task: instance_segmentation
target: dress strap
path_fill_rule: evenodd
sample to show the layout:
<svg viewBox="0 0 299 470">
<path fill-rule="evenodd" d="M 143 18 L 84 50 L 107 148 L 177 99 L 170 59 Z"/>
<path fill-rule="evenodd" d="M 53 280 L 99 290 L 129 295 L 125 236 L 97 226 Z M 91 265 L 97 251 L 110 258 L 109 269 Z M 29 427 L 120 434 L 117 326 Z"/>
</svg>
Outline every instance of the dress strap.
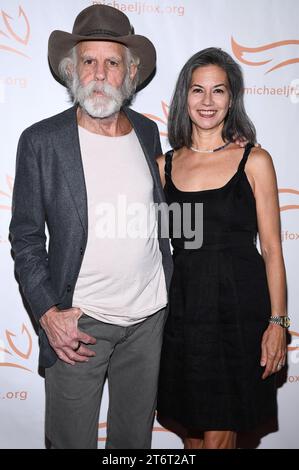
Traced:
<svg viewBox="0 0 299 470">
<path fill-rule="evenodd" d="M 238 167 L 238 172 L 244 171 L 245 166 L 249 155 L 251 151 L 251 149 L 255 146 L 251 143 L 248 143 L 245 147 L 245 148 L 242 159 L 241 160 Z"/>
<path fill-rule="evenodd" d="M 171 178 L 172 164 L 172 159 L 174 151 L 175 150 L 169 150 L 165 155 L 165 162 L 164 171 L 166 177 L 167 175 L 170 179 Z"/>
</svg>

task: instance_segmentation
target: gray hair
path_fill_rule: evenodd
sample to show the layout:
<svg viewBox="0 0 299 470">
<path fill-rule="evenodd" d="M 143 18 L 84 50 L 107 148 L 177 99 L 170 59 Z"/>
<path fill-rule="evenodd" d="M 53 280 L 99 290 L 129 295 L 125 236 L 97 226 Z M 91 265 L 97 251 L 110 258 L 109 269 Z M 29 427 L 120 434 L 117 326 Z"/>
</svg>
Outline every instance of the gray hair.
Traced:
<svg viewBox="0 0 299 470">
<path fill-rule="evenodd" d="M 244 138 L 249 142 L 256 143 L 256 132 L 253 124 L 245 111 L 244 102 L 244 82 L 241 68 L 233 59 L 229 54 L 218 48 L 210 47 L 199 52 L 192 56 L 184 66 L 180 73 L 176 86 L 170 107 L 168 122 L 168 136 L 171 146 L 176 149 L 180 148 L 184 146 L 189 147 L 192 145 L 192 124 L 188 112 L 187 100 L 193 72 L 199 67 L 203 67 L 209 65 L 217 65 L 226 72 L 229 85 L 229 89 L 231 98 L 231 107 L 225 119 L 222 134 L 223 141 L 233 141 L 239 138 Z"/>
<path fill-rule="evenodd" d="M 125 50 L 125 55 L 127 71 L 125 79 L 126 95 L 126 102 L 128 102 L 132 99 L 138 85 L 139 80 L 139 76 L 140 60 L 138 56 L 133 53 L 131 49 L 124 46 Z M 76 46 L 74 46 L 70 51 L 67 57 L 63 58 L 60 62 L 58 67 L 59 77 L 66 86 L 68 90 L 71 100 L 74 101 L 74 96 L 72 90 L 73 86 L 74 72 L 76 69 L 78 61 Z M 133 80 L 129 80 L 130 65 L 136 65 L 137 69 L 137 72 Z"/>
</svg>

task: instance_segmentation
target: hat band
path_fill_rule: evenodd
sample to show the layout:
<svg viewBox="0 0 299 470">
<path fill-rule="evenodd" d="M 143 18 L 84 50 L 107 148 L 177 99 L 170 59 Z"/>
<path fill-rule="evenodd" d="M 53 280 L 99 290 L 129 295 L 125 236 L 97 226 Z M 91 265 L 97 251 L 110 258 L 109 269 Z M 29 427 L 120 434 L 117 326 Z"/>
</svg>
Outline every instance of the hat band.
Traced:
<svg viewBox="0 0 299 470">
<path fill-rule="evenodd" d="M 106 35 L 109 36 L 117 37 L 120 37 L 121 35 L 112 31 L 107 30 L 103 29 L 98 29 L 96 30 L 90 31 L 86 33 L 80 33 L 80 35 L 85 36 Z"/>
</svg>

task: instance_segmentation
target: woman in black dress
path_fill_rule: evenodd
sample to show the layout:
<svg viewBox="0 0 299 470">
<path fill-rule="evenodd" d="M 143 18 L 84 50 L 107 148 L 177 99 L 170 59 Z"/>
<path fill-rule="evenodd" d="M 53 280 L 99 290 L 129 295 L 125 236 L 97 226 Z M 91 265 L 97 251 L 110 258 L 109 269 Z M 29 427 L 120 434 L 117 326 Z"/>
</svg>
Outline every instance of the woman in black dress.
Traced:
<svg viewBox="0 0 299 470">
<path fill-rule="evenodd" d="M 162 352 L 158 399 L 158 420 L 163 423 L 170 420 L 186 429 L 185 448 L 236 448 L 236 432 L 252 430 L 276 414 L 276 396 L 275 373 L 284 367 L 286 358 L 286 291 L 285 272 L 281 246 L 278 195 L 275 172 L 269 152 L 252 146 L 256 140 L 255 129 L 244 109 L 242 72 L 234 60 L 220 49 L 208 48 L 194 55 L 183 68 L 178 80 L 170 109 L 169 122 L 169 140 L 173 149 L 157 160 L 168 204 L 177 203 L 183 211 L 187 206 L 191 207 L 191 223 L 196 232 L 202 230 L 203 242 L 201 248 L 185 245 L 188 240 L 182 225 L 179 235 L 174 230 L 183 217 L 170 219 L 171 237 L 174 261 L 174 272 L 170 291 L 169 314 L 166 325 Z M 198 203 L 203 203 L 202 226 L 196 226 L 195 208 Z M 243 150 L 233 142 L 244 137 L 249 142 Z M 260 238 L 261 256 L 256 247 L 256 234 Z"/>
</svg>

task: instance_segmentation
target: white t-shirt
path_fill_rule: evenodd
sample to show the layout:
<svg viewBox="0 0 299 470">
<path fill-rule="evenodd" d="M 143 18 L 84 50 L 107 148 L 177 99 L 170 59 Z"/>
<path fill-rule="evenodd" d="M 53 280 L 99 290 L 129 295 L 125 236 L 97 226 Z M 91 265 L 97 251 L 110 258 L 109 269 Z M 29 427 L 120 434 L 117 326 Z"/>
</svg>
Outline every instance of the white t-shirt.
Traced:
<svg viewBox="0 0 299 470">
<path fill-rule="evenodd" d="M 73 306 L 81 309 L 84 313 L 101 321 L 122 326 L 126 326 L 139 323 L 165 306 L 167 302 L 166 285 L 157 235 L 157 223 L 153 199 L 153 183 L 151 174 L 143 152 L 137 137 L 133 129 L 129 134 L 118 137 L 110 137 L 92 133 L 79 126 L 79 135 L 87 193 L 88 207 L 88 241 L 81 268 L 74 292 Z"/>
</svg>

